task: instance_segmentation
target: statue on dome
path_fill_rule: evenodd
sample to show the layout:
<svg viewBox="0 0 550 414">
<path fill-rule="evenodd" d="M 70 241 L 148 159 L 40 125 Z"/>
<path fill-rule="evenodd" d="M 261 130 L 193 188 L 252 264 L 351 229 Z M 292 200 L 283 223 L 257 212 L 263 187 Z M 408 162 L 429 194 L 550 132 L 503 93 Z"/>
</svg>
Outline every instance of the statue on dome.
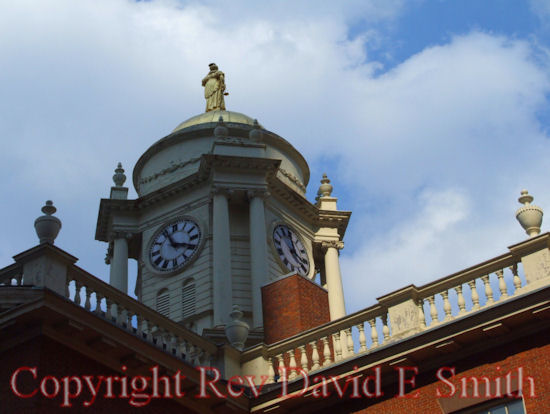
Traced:
<svg viewBox="0 0 550 414">
<path fill-rule="evenodd" d="M 224 73 L 220 71 L 215 63 L 209 63 L 210 71 L 202 80 L 202 85 L 205 89 L 206 108 L 206 112 L 217 110 L 225 110 L 224 95 L 229 95 L 225 91 L 226 87 L 225 82 L 225 77 Z"/>
</svg>

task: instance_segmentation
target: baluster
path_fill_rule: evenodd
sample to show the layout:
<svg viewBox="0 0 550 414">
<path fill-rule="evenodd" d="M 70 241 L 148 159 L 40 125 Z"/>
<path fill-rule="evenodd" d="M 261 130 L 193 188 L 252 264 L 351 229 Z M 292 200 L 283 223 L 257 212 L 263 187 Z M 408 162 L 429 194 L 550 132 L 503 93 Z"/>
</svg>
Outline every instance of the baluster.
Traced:
<svg viewBox="0 0 550 414">
<path fill-rule="evenodd" d="M 446 290 L 441 293 L 444 303 L 444 308 L 445 316 L 444 320 L 448 321 L 452 319 L 452 310 L 450 302 L 448 298 L 449 294 L 447 290 Z"/>
<path fill-rule="evenodd" d="M 165 346 L 165 348 L 166 352 L 171 353 L 172 353 L 172 347 L 173 337 L 168 331 L 164 331 L 164 335 L 163 335 Z"/>
<path fill-rule="evenodd" d="M 101 314 L 101 303 L 103 299 L 103 295 L 96 291 L 95 293 L 96 297 L 96 306 L 94 312 L 94 313 L 99 314 Z"/>
<path fill-rule="evenodd" d="M 332 362 L 331 354 L 328 337 L 324 337 L 322 338 L 323 346 L 323 355 L 324 359 L 323 362 L 323 366 L 327 366 L 331 364 Z"/>
<path fill-rule="evenodd" d="M 457 293 L 457 299 L 459 310 L 459 315 L 462 315 L 466 313 L 465 298 L 464 300 L 462 284 L 454 288 Z"/>
<path fill-rule="evenodd" d="M 85 301 L 84 308 L 89 311 L 91 307 L 90 298 L 92 292 L 90 288 L 88 286 L 84 285 L 85 293 L 85 297 L 86 297 Z"/>
<path fill-rule="evenodd" d="M 156 346 L 162 350 L 164 350 L 164 331 L 161 327 L 157 326 L 157 329 L 155 337 L 156 339 Z"/>
<path fill-rule="evenodd" d="M 113 304 L 111 300 L 107 298 L 105 298 L 106 302 L 106 310 L 105 317 L 108 321 L 112 321 L 112 306 Z"/>
<path fill-rule="evenodd" d="M 181 339 L 179 343 L 179 351 L 180 355 L 177 356 L 184 359 L 187 359 L 188 350 L 188 346 L 187 342 L 183 339 Z"/>
<path fill-rule="evenodd" d="M 471 294 L 472 304 L 473 302 L 472 310 L 476 310 L 480 308 L 479 301 L 479 296 L 477 291 L 476 282 L 477 281 L 473 280 L 468 282 L 468 284 L 471 290 Z"/>
<path fill-rule="evenodd" d="M 499 284 L 499 288 L 501 295 L 499 299 L 500 300 L 502 300 L 508 298 L 507 287 L 504 279 L 503 270 L 499 270 L 495 272 L 497 276 Z"/>
<path fill-rule="evenodd" d="M 137 312 L 136 315 L 136 335 L 140 338 L 142 338 L 142 334 L 143 332 L 142 327 L 143 319 Z"/>
<path fill-rule="evenodd" d="M 518 274 L 517 264 L 514 264 L 514 265 L 510 267 L 510 269 L 513 275 L 513 279 L 514 289 L 515 287 L 514 295 L 516 294 L 521 287 L 521 280 Z"/>
<path fill-rule="evenodd" d="M 268 367 L 268 377 L 266 383 L 269 384 L 274 383 L 275 381 L 275 376 L 274 363 L 272 359 L 268 357 L 266 359 Z"/>
<path fill-rule="evenodd" d="M 211 361 L 212 355 L 209 353 L 205 351 L 203 354 L 202 360 L 201 362 L 202 366 L 210 366 L 212 365 Z"/>
<path fill-rule="evenodd" d="M 193 364 L 193 360 L 195 351 L 195 348 L 193 344 L 192 343 L 188 343 L 186 358 L 186 361 L 190 363 L 191 364 Z"/>
<path fill-rule="evenodd" d="M 379 345 L 378 340 L 378 332 L 376 328 L 376 319 L 372 319 L 368 321 L 368 322 L 371 328 L 371 334 L 372 344 L 371 348 L 375 348 Z"/>
<path fill-rule="evenodd" d="M 81 303 L 80 292 L 82 285 L 77 281 L 75 281 L 75 294 L 73 300 L 73 301 L 76 305 L 80 305 Z"/>
<path fill-rule="evenodd" d="M 320 368 L 320 358 L 318 348 L 318 341 L 311 341 L 310 344 L 312 351 L 312 363 L 311 372 Z"/>
<path fill-rule="evenodd" d="M 127 310 L 126 314 L 127 318 L 126 322 L 127 328 L 128 331 L 133 332 L 133 328 L 132 321 L 134 314 L 131 310 Z"/>
<path fill-rule="evenodd" d="M 68 278 L 65 287 L 65 297 L 69 299 L 70 299 L 70 291 L 69 286 L 72 280 Z"/>
<path fill-rule="evenodd" d="M 494 303 L 492 289 L 490 285 L 490 280 L 489 275 L 486 275 L 481 277 L 485 287 L 485 293 L 487 300 L 485 307 L 486 306 L 487 306 Z"/>
<path fill-rule="evenodd" d="M 424 311 L 424 299 L 419 299 L 417 302 L 418 311 L 418 315 L 420 323 L 420 327 L 421 329 L 425 329 L 426 327 L 426 321 Z"/>
<path fill-rule="evenodd" d="M 304 345 L 302 345 L 298 347 L 301 353 L 301 358 L 300 360 L 301 366 L 304 372 L 308 372 L 308 360 L 306 350 L 306 346 Z"/>
<path fill-rule="evenodd" d="M 342 358 L 342 351 L 340 341 L 340 332 L 339 332 L 332 335 L 333 336 L 335 355 L 335 362 L 341 360 Z"/>
<path fill-rule="evenodd" d="M 289 357 L 289 367 L 290 373 L 288 378 L 291 380 L 297 377 L 298 375 L 296 371 L 297 366 L 295 357 L 295 353 L 294 349 L 292 349 L 288 351 Z"/>
<path fill-rule="evenodd" d="M 439 324 L 438 313 L 437 309 L 435 305 L 435 295 L 433 295 L 427 298 L 430 304 L 430 315 L 432 320 L 431 325 Z"/>
<path fill-rule="evenodd" d="M 381 318 L 382 318 L 383 326 L 383 335 L 384 339 L 383 340 L 383 344 L 385 344 L 390 338 L 390 332 L 387 321 L 387 314 L 383 314 Z"/>
<path fill-rule="evenodd" d="M 123 326 L 125 318 L 124 319 L 125 312 L 125 308 L 122 306 L 118 304 L 116 304 L 116 324 L 122 326 Z"/>
<path fill-rule="evenodd" d="M 361 323 L 356 326 L 359 332 L 359 342 L 360 344 L 359 353 L 367 351 L 366 342 L 366 338 L 364 330 L 364 323 Z"/>
<path fill-rule="evenodd" d="M 279 379 L 280 381 L 283 374 L 281 371 L 285 368 L 283 354 L 278 354 L 276 357 L 278 364 Z M 287 373 L 288 375 L 288 372 Z"/>
<path fill-rule="evenodd" d="M 204 353 L 203 350 L 197 347 L 195 347 L 195 351 L 197 351 L 194 353 L 193 364 L 195 366 L 200 366 L 201 364 L 201 358 L 202 358 Z"/>
<path fill-rule="evenodd" d="M 352 334 L 352 328 L 350 327 L 345 330 L 347 343 L 347 357 L 349 357 L 353 356 L 354 352 L 354 344 Z"/>
<path fill-rule="evenodd" d="M 151 326 L 151 324 L 149 320 L 145 318 L 144 319 L 144 326 L 145 340 L 152 343 L 153 341 Z"/>
</svg>

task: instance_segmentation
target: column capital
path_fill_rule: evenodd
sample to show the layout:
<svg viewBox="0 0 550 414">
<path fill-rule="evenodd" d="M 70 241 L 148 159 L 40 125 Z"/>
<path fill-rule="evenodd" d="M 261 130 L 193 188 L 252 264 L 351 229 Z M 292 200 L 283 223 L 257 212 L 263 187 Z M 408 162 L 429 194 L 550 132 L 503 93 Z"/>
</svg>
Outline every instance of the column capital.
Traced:
<svg viewBox="0 0 550 414">
<path fill-rule="evenodd" d="M 339 240 L 332 240 L 330 241 L 322 241 L 321 243 L 321 247 L 326 250 L 326 249 L 330 248 L 334 248 L 338 250 L 340 250 L 344 248 L 344 242 Z"/>
<path fill-rule="evenodd" d="M 213 186 L 211 190 L 211 197 L 213 197 L 216 195 L 222 195 L 229 199 L 232 195 L 234 192 L 234 190 L 226 187 L 218 186 Z"/>
<path fill-rule="evenodd" d="M 109 240 L 122 239 L 130 240 L 134 235 L 133 233 L 126 231 L 118 230 L 114 230 L 109 233 Z"/>
<path fill-rule="evenodd" d="M 255 189 L 250 189 L 246 191 L 247 196 L 250 201 L 254 198 L 260 198 L 264 200 L 270 196 L 270 192 L 266 189 L 262 188 L 259 188 Z"/>
</svg>

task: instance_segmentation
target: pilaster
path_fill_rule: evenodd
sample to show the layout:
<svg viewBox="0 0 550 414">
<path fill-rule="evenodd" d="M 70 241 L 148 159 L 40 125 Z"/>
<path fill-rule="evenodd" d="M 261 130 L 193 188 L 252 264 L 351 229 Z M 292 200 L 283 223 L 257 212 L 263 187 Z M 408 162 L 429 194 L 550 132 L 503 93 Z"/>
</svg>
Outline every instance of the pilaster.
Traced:
<svg viewBox="0 0 550 414">
<path fill-rule="evenodd" d="M 128 293 L 128 241 L 132 236 L 132 234 L 124 231 L 116 231 L 111 233 L 111 240 L 113 241 L 112 258 L 110 258 L 110 276 L 109 283 L 114 287 L 120 290 L 126 294 Z"/>
<path fill-rule="evenodd" d="M 250 202 L 249 221 L 250 245 L 251 280 L 253 317 L 253 328 L 259 327 L 263 325 L 262 305 L 261 294 L 261 288 L 267 281 L 268 268 L 267 255 L 267 238 L 265 216 L 265 208 L 264 201 L 270 194 L 264 189 L 255 189 L 246 191 Z"/>
<path fill-rule="evenodd" d="M 232 310 L 233 293 L 232 288 L 231 261 L 231 248 L 228 199 L 231 191 L 220 187 L 214 189 L 212 193 L 213 211 L 213 296 L 214 318 L 214 326 L 225 325 L 229 320 L 229 315 Z"/>
</svg>

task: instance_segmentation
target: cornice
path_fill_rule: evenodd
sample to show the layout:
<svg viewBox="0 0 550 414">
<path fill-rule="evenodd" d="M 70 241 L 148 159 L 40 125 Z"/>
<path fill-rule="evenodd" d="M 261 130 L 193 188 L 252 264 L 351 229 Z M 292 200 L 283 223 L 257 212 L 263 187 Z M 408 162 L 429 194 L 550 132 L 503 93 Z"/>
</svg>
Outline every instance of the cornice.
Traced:
<svg viewBox="0 0 550 414">
<path fill-rule="evenodd" d="M 266 158 L 230 156 L 210 154 L 203 154 L 200 158 L 200 163 L 198 171 L 180 180 L 133 200 L 101 199 L 95 236 L 96 240 L 108 241 L 108 234 L 109 218 L 113 212 L 118 211 L 138 214 L 150 206 L 174 197 L 182 193 L 187 192 L 207 182 L 210 178 L 212 169 L 217 168 L 233 168 L 242 171 L 260 171 L 265 173 L 268 184 L 268 190 L 271 195 L 282 201 L 290 207 L 304 220 L 313 226 L 337 228 L 342 239 L 344 235 L 352 212 L 344 211 L 320 210 L 315 205 L 311 203 L 301 194 L 277 177 L 277 173 L 280 169 L 281 160 Z"/>
</svg>

